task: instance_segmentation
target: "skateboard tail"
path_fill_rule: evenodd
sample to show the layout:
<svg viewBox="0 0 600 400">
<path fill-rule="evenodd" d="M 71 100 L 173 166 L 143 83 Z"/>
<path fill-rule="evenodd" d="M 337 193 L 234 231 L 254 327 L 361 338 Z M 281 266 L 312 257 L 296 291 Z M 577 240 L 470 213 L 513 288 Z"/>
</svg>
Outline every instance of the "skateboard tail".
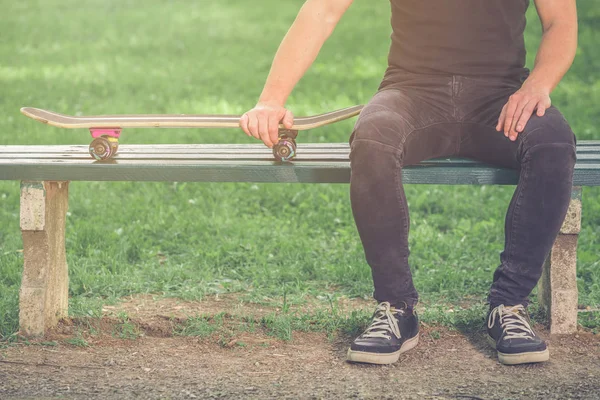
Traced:
<svg viewBox="0 0 600 400">
<path fill-rule="evenodd" d="M 37 115 L 35 111 L 40 109 L 38 109 L 29 107 L 22 107 L 20 110 L 21 113 L 26 116 L 37 121 L 41 122 L 45 124 L 49 124 L 49 123 L 48 119 L 46 119 L 38 115 Z"/>
</svg>

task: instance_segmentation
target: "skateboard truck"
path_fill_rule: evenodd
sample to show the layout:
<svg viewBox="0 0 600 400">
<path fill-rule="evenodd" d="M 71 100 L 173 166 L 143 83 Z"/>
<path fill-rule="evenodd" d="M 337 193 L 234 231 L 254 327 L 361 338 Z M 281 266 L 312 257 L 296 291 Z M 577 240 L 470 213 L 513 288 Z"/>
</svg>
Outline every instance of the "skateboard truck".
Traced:
<svg viewBox="0 0 600 400">
<path fill-rule="evenodd" d="M 294 158 L 296 154 L 296 150 L 297 146 L 295 140 L 299 132 L 296 130 L 281 129 L 279 132 L 279 140 L 273 147 L 273 154 L 277 161 L 289 161 Z"/>
<path fill-rule="evenodd" d="M 121 132 L 121 128 L 90 128 L 91 135 L 94 139 L 89 146 L 89 154 L 95 159 L 99 161 L 105 160 L 110 158 L 116 154 L 118 149 L 118 142 Z"/>
</svg>

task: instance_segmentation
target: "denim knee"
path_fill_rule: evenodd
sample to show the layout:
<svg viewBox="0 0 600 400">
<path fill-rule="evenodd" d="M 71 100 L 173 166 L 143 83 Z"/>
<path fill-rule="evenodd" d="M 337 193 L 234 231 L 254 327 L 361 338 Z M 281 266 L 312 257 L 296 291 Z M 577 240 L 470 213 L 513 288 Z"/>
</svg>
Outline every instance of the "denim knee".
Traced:
<svg viewBox="0 0 600 400">
<path fill-rule="evenodd" d="M 535 153 L 537 157 L 544 157 L 544 153 L 552 152 L 552 157 L 547 159 L 549 163 L 553 163 L 572 168 L 574 167 L 576 155 L 576 148 L 575 150 L 576 139 L 568 123 L 559 111 L 556 108 L 552 107 L 547 110 L 545 115 L 540 117 L 535 114 L 531 117 L 527 124 L 525 131 L 521 133 L 521 141 L 519 154 L 522 163 L 526 161 Z M 554 148 L 554 151 L 550 151 L 549 148 Z"/>
<path fill-rule="evenodd" d="M 529 148 L 539 145 L 549 144 L 553 144 L 557 145 L 562 144 L 574 146 L 576 141 L 573 133 L 567 121 L 556 108 L 552 107 L 546 111 L 544 116 L 540 117 L 536 114 L 532 115 L 526 126 L 525 131 L 522 133 L 523 137 L 523 145 Z"/>
<path fill-rule="evenodd" d="M 352 149 L 354 143 L 365 141 L 376 143 L 382 145 L 378 147 L 388 147 L 390 151 L 397 151 L 404 140 L 404 138 L 412 129 L 411 125 L 400 114 L 380 105 L 369 105 L 360 115 L 356 123 L 349 141 Z"/>
</svg>

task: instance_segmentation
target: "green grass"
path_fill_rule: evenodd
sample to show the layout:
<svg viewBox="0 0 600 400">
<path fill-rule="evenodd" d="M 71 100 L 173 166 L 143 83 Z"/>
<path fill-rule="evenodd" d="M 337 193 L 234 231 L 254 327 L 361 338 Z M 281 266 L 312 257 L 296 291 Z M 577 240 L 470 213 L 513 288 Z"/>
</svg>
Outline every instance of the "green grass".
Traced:
<svg viewBox="0 0 600 400">
<path fill-rule="evenodd" d="M 578 322 L 584 327 L 588 328 L 595 334 L 600 334 L 600 312 L 596 311 L 590 312 L 583 313 L 579 315 Z"/>
<path fill-rule="evenodd" d="M 202 338 L 208 337 L 223 326 L 223 315 L 221 314 L 215 316 L 200 316 L 188 318 L 183 324 L 179 325 L 175 328 L 175 334 L 183 336 L 194 336 Z"/>
<path fill-rule="evenodd" d="M 227 347 L 236 342 L 243 343 L 244 335 L 248 333 L 254 334 L 261 333 L 285 341 L 292 341 L 295 332 L 325 332 L 331 341 L 341 334 L 352 337 L 365 330 L 372 314 L 370 309 L 342 310 L 332 301 L 329 306 L 323 305 L 311 310 L 300 310 L 282 309 L 270 312 L 263 316 L 254 316 L 251 310 L 247 315 L 233 314 L 223 311 L 216 314 L 193 315 L 184 317 L 172 317 L 169 321 L 170 329 L 160 329 L 160 334 L 166 336 L 186 336 L 214 340 Z M 484 331 L 486 305 L 482 304 L 471 305 L 466 307 L 432 304 L 427 306 L 419 306 L 419 320 L 428 327 L 434 326 L 430 333 L 434 339 L 440 337 L 440 326 L 464 332 L 470 335 Z M 125 314 L 120 313 L 116 319 L 102 325 L 97 318 L 80 317 L 74 319 L 75 334 L 79 339 L 88 338 L 103 334 L 109 334 L 120 339 L 134 339 L 145 334 L 155 334 L 143 319 L 132 320 Z M 582 325 L 596 332 L 598 326 L 597 313 L 582 314 Z M 545 317 L 534 303 L 530 308 L 532 320 L 537 323 L 546 323 Z"/>
<path fill-rule="evenodd" d="M 245 301 L 285 300 L 291 304 L 306 295 L 327 297 L 333 294 L 370 297 L 373 284 L 352 217 L 347 185 L 197 183 L 134 183 L 72 182 L 67 223 L 67 248 L 70 277 L 71 314 L 78 316 L 100 317 L 102 304 L 114 303 L 119 297 L 136 293 L 155 293 L 196 300 L 208 294 L 239 292 Z M 149 0 L 143 3 L 123 0 L 56 0 L 19 2 L 0 0 L 2 33 L 0 45 L 0 144 L 85 144 L 89 138 L 84 130 L 62 130 L 40 124 L 19 115 L 20 106 L 35 106 L 67 113 L 243 113 L 255 104 L 277 47 L 303 2 L 266 0 L 247 2 L 229 0 L 196 2 Z M 411 261 L 415 282 L 425 304 L 469 303 L 479 313 L 503 246 L 503 217 L 514 187 L 440 186 L 408 186 L 406 190 L 411 210 Z M 287 103 L 296 116 L 369 102 L 385 70 L 390 31 L 388 1 L 355 2 Z M 599 40 L 600 4 L 579 2 L 581 16 L 579 53 L 575 65 L 553 95 L 553 100 L 570 122 L 579 139 L 600 139 L 600 54 L 596 51 Z M 19 285 L 23 262 L 19 232 L 19 182 L 0 182 L 0 338 L 8 338 L 17 330 Z M 581 305 L 596 307 L 600 304 L 600 189 L 584 189 L 584 215 L 578 255 L 578 281 Z M 127 130 L 123 143 L 255 143 L 239 130 L 134 130 Z M 346 142 L 354 121 L 345 121 L 327 128 L 302 133 L 298 142 Z M 539 40 L 539 22 L 531 9 L 527 37 L 530 66 Z M 283 315 L 262 322 L 280 335 L 303 325 Z M 323 316 L 320 330 L 347 329 Z M 125 335 L 136 336 L 124 319 Z M 593 326 L 596 319 L 589 317 L 584 324 Z M 433 312 L 431 320 L 445 321 Z"/>
<path fill-rule="evenodd" d="M 76 336 L 64 340 L 63 342 L 66 344 L 78 347 L 88 347 L 89 345 L 88 343 L 80 331 L 77 331 Z"/>
</svg>

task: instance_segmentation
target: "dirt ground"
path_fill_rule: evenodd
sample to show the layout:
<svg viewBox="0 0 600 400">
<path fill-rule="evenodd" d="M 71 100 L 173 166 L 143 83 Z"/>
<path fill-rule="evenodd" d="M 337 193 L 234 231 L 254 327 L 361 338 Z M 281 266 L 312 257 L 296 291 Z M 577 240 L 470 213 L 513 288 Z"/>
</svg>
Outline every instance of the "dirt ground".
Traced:
<svg viewBox="0 0 600 400">
<path fill-rule="evenodd" d="M 379 399 L 600 399 L 600 336 L 582 332 L 572 336 L 551 337 L 543 330 L 539 333 L 547 339 L 551 353 L 550 362 L 535 365 L 503 366 L 497 362 L 495 352 L 489 348 L 482 333 L 466 334 L 443 328 L 423 326 L 418 347 L 402 356 L 398 363 L 388 366 L 373 366 L 346 363 L 345 355 L 351 337 L 339 337 L 332 341 L 324 334 L 294 332 L 293 341 L 285 342 L 258 332 L 244 333 L 231 342 L 224 344 L 211 337 L 205 338 L 173 336 L 164 325 L 165 315 L 189 315 L 190 310 L 221 312 L 228 299 L 195 303 L 164 300 L 156 301 L 142 296 L 120 305 L 105 309 L 106 323 L 110 325 L 111 315 L 124 310 L 143 330 L 143 335 L 133 340 L 119 339 L 104 333 L 86 336 L 89 346 L 83 347 L 65 344 L 64 339 L 73 336 L 73 325 L 67 321 L 43 340 L 59 343 L 55 346 L 19 344 L 0 350 L 0 399 L 223 399 L 227 398 L 270 399 L 328 399 L 332 398 Z M 228 311 L 235 310 L 246 315 L 267 312 L 256 306 L 236 306 L 230 301 Z"/>
</svg>

